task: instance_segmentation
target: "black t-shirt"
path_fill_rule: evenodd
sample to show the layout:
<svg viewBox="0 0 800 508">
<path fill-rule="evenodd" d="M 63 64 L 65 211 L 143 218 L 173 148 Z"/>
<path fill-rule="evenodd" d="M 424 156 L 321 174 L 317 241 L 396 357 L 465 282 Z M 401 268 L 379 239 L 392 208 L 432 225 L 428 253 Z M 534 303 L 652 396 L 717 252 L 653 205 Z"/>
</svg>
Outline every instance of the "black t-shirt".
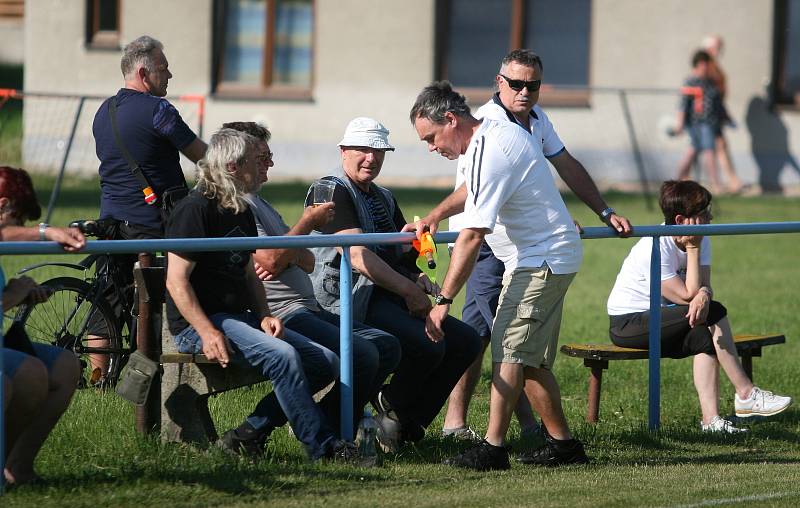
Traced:
<svg viewBox="0 0 800 508">
<path fill-rule="evenodd" d="M 193 252 L 179 253 L 179 255 L 196 263 L 189 280 L 204 312 L 209 316 L 219 312 L 242 313 L 249 309 L 250 302 L 246 279 L 246 269 L 253 251 L 238 251 Z M 255 221 L 249 208 L 238 214 L 228 210 L 222 211 L 218 208 L 216 200 L 208 199 L 199 192 L 195 190 L 180 202 L 172 213 L 166 227 L 166 238 L 191 238 L 242 237 L 257 236 Z M 167 297 L 167 312 L 171 333 L 177 334 L 189 325 L 178 311 L 172 299 Z"/>
<path fill-rule="evenodd" d="M 406 223 L 405 219 L 394 197 L 392 197 L 394 204 L 395 212 L 391 218 L 382 198 L 373 187 L 367 193 L 356 186 L 356 191 L 362 194 L 367 200 L 368 205 L 377 233 L 388 233 L 399 232 Z M 332 198 L 335 205 L 335 214 L 333 220 L 321 229 L 322 233 L 333 234 L 343 230 L 361 228 L 356 209 L 349 191 L 341 185 L 337 184 Z M 375 249 L 376 254 L 388 264 L 405 275 L 419 272 L 414 263 L 414 254 L 396 256 L 397 249 L 387 245 L 377 245 Z M 306 201 L 306 206 L 312 205 L 310 196 Z"/>
</svg>

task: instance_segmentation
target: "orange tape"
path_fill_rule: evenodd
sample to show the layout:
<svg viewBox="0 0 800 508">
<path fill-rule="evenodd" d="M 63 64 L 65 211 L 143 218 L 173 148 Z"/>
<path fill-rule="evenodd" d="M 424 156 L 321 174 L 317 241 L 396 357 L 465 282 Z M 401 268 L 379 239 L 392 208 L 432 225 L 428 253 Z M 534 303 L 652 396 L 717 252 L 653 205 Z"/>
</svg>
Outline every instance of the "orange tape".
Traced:
<svg viewBox="0 0 800 508">
<path fill-rule="evenodd" d="M 696 114 L 702 114 L 703 110 L 703 89 L 700 87 L 691 87 L 685 86 L 680 88 L 681 95 L 688 95 L 693 96 L 694 100 L 694 110 Z"/>
</svg>

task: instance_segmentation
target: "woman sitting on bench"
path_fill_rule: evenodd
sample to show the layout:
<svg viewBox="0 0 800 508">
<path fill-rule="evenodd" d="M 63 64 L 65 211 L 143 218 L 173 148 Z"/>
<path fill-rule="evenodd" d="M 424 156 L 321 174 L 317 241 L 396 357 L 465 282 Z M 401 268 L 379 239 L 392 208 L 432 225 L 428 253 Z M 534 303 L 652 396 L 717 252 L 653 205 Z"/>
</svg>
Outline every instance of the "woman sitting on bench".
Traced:
<svg viewBox="0 0 800 508">
<path fill-rule="evenodd" d="M 705 432 L 737 433 L 746 431 L 719 416 L 719 366 L 721 366 L 735 388 L 735 412 L 737 417 L 768 416 L 780 413 L 790 405 L 792 400 L 755 387 L 744 371 L 738 357 L 725 307 L 712 299 L 713 293 L 710 284 L 711 247 L 709 238 L 700 236 L 660 237 L 662 310 L 661 315 L 661 356 L 671 358 L 694 356 L 693 374 L 702 412 L 701 429 Z M 629 348 L 648 349 L 648 334 L 650 315 L 650 256 L 653 238 L 645 237 L 635 245 L 623 263 L 607 303 L 610 320 L 610 338 L 615 345 Z M 688 225 L 707 224 L 712 220 L 710 192 L 695 181 L 666 181 L 660 189 L 660 205 L 667 225 Z"/>
</svg>

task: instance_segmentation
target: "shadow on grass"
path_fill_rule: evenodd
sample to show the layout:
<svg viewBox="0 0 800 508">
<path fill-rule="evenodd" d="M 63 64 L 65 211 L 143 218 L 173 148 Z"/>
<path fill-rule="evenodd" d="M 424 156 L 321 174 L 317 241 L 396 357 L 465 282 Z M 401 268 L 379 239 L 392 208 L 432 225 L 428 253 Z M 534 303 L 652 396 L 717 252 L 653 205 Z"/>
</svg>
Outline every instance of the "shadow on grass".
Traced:
<svg viewBox="0 0 800 508">
<path fill-rule="evenodd" d="M 214 491 L 226 494 L 251 495 L 273 492 L 291 493 L 315 488 L 315 484 L 329 488 L 339 483 L 350 483 L 354 480 L 364 483 L 387 480 L 386 468 L 372 469 L 351 467 L 329 463 L 323 464 L 311 463 L 300 459 L 296 462 L 273 462 L 267 459 L 257 463 L 225 456 L 220 452 L 212 453 L 213 463 L 205 462 L 187 467 L 183 464 L 154 464 L 148 459 L 141 463 L 134 460 L 119 468 L 115 468 L 113 476 L 104 471 L 90 472 L 84 471 L 56 476 L 48 476 L 46 485 L 26 487 L 26 489 L 71 491 L 80 490 L 103 490 L 132 482 L 175 487 L 189 487 L 202 486 Z"/>
</svg>

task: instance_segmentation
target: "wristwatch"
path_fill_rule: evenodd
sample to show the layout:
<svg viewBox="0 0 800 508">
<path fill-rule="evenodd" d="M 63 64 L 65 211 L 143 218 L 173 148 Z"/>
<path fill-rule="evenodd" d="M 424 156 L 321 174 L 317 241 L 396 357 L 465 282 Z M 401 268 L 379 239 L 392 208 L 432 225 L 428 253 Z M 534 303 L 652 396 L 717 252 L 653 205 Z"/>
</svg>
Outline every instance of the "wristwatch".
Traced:
<svg viewBox="0 0 800 508">
<path fill-rule="evenodd" d="M 46 240 L 46 236 L 45 231 L 49 226 L 49 224 L 44 222 L 43 222 L 38 225 L 39 239 L 40 241 L 44 241 Z"/>
<path fill-rule="evenodd" d="M 441 293 L 434 297 L 434 304 L 437 305 L 453 304 L 453 299 L 448 298 L 443 295 Z"/>
<path fill-rule="evenodd" d="M 599 216 L 603 222 L 607 222 L 610 216 L 616 213 L 614 209 L 610 207 L 607 207 L 599 213 Z"/>
</svg>

